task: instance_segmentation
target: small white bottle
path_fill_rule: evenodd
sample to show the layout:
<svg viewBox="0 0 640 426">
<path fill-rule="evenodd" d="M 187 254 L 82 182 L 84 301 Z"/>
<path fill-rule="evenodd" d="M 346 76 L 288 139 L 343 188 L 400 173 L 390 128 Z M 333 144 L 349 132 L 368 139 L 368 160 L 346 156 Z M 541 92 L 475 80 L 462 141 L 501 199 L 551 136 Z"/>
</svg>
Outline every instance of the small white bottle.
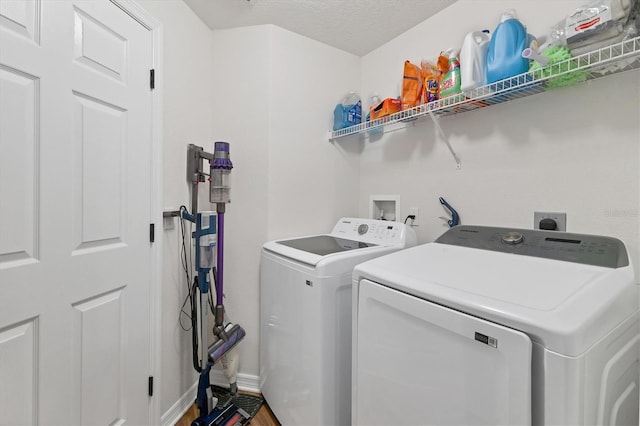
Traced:
<svg viewBox="0 0 640 426">
<path fill-rule="evenodd" d="M 483 31 L 476 31 L 468 33 L 465 37 L 460 54 L 460 60 L 461 90 L 464 92 L 469 91 L 477 87 L 487 84 L 486 69 L 486 58 L 490 40 L 488 30 Z"/>
</svg>

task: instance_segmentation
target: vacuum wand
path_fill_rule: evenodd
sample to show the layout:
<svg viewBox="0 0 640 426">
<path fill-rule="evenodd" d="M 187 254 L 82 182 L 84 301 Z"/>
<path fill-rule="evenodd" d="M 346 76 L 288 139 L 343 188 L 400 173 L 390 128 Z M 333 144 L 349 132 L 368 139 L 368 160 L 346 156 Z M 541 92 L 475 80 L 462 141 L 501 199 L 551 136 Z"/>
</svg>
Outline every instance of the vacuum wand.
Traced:
<svg viewBox="0 0 640 426">
<path fill-rule="evenodd" d="M 211 162 L 210 202 L 216 204 L 216 208 L 218 225 L 218 241 L 217 262 L 216 291 L 215 326 L 219 333 L 224 334 L 223 284 L 224 272 L 224 216 L 226 208 L 226 203 L 230 203 L 230 191 L 229 180 L 230 172 L 233 167 L 229 154 L 229 144 L 225 142 L 215 142 L 213 158 Z"/>
<path fill-rule="evenodd" d="M 213 158 L 211 162 L 210 202 L 216 204 L 218 232 L 218 240 L 216 286 L 215 324 L 214 333 L 219 339 L 209 349 L 209 354 L 215 363 L 220 358 L 223 368 L 223 372 L 229 381 L 231 392 L 235 394 L 237 390 L 237 367 L 239 359 L 239 355 L 235 346 L 245 335 L 245 331 L 238 325 L 224 325 L 223 287 L 224 279 L 224 220 L 227 203 L 230 203 L 230 191 L 229 178 L 233 165 L 230 159 L 229 150 L 229 144 L 225 142 L 215 142 Z"/>
</svg>

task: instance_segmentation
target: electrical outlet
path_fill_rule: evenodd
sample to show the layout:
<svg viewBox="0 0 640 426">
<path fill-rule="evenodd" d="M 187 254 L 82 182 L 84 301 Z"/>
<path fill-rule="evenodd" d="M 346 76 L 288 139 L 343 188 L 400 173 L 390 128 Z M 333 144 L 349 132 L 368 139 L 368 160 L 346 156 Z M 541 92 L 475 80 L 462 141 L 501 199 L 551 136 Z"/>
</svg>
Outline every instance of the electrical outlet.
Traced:
<svg viewBox="0 0 640 426">
<path fill-rule="evenodd" d="M 415 220 L 414 218 L 412 222 L 410 218 L 407 222 L 407 224 L 409 224 L 412 226 L 418 226 L 419 224 L 419 208 L 415 207 L 410 207 L 409 210 L 408 215 L 415 215 Z"/>
<path fill-rule="evenodd" d="M 549 219 L 555 222 L 558 228 L 552 230 L 562 231 L 566 231 L 566 223 L 567 219 L 566 217 L 566 213 L 562 212 L 534 212 L 534 229 L 543 229 L 541 226 L 541 222 L 546 219 Z"/>
</svg>

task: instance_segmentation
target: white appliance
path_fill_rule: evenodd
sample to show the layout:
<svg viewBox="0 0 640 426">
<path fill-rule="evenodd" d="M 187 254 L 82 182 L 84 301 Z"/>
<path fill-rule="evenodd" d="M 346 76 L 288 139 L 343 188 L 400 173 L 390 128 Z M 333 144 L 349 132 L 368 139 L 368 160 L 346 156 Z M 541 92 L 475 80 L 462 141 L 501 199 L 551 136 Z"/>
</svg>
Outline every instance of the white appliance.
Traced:
<svg viewBox="0 0 640 426">
<path fill-rule="evenodd" d="M 497 424 L 512 425 L 576 425 L 595 424 L 638 425 L 640 329 L 638 307 L 638 286 L 634 282 L 634 271 L 622 242 L 613 238 L 555 232 L 467 226 L 457 226 L 448 231 L 434 242 L 412 248 L 358 265 L 354 270 L 353 408 L 353 424 L 358 425 L 463 425 Z"/>
<path fill-rule="evenodd" d="M 260 387 L 262 394 L 277 418 L 284 425 L 346 425 L 351 423 L 351 279 L 354 266 L 361 262 L 415 245 L 417 236 L 410 227 L 398 222 L 351 218 L 341 218 L 331 233 L 270 242 L 263 246 L 260 269 Z"/>
</svg>

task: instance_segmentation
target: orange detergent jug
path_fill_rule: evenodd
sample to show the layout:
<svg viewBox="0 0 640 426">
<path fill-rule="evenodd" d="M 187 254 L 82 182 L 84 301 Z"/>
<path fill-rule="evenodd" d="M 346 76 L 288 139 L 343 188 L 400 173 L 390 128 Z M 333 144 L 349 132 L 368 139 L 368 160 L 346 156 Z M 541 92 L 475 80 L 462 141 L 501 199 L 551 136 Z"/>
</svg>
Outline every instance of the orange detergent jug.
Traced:
<svg viewBox="0 0 640 426">
<path fill-rule="evenodd" d="M 420 103 L 422 92 L 421 71 L 419 67 L 407 60 L 404 64 L 404 68 L 402 90 L 401 103 L 402 111 L 419 105 Z"/>
</svg>

